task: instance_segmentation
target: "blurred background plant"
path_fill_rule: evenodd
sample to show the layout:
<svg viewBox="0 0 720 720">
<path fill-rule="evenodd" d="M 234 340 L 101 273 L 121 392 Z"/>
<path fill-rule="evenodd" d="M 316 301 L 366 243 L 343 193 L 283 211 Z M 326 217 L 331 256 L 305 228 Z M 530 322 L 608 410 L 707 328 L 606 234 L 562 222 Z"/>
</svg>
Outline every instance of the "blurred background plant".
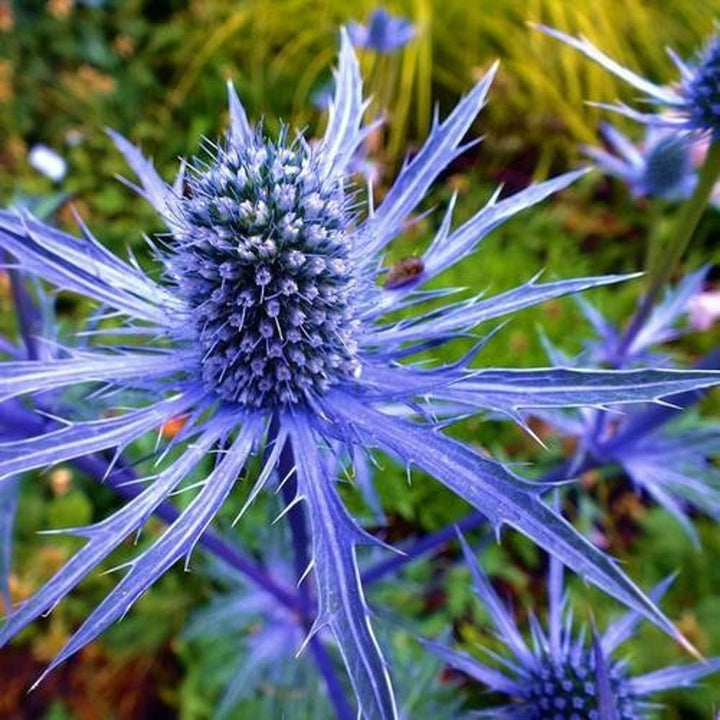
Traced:
<svg viewBox="0 0 720 720">
<path fill-rule="evenodd" d="M 339 24 L 369 25 L 374 1 L 263 0 L 0 0 L 0 204 L 39 202 L 60 226 L 75 227 L 68 198 L 104 243 L 123 256 L 130 246 L 144 264 L 149 255 L 142 235 L 158 228 L 152 211 L 112 177 L 126 168 L 103 129 L 110 125 L 144 146 L 167 178 L 175 172 L 178 156 L 196 152 L 200 136 L 214 137 L 225 124 L 225 79 L 232 77 L 252 118 L 264 117 L 271 132 L 284 120 L 315 130 L 324 120 L 315 103 L 331 79 Z M 529 20 L 586 36 L 622 63 L 661 83 L 671 78 L 665 45 L 689 56 L 711 30 L 720 1 L 618 0 L 409 0 L 386 3 L 389 14 L 412 22 L 413 36 L 386 54 L 367 46 L 361 53 L 367 90 L 387 122 L 366 147 L 382 194 L 384 175 L 425 137 L 436 101 L 442 114 L 497 57 L 503 64 L 475 134 L 485 134 L 484 142 L 458 159 L 434 192 L 437 205 L 459 192 L 458 221 L 487 198 L 500 180 L 513 189 L 579 162 L 582 145 L 597 145 L 601 112 L 583 102 L 632 99 L 633 92 L 577 53 L 526 27 Z M 24 692 L 111 583 L 105 575 L 95 575 L 47 619 L 27 630 L 13 647 L 0 651 L 0 717 L 52 720 L 175 718 L 198 720 L 215 717 L 238 645 L 256 642 L 263 625 L 257 615 L 234 617 L 234 631 L 204 634 L 184 631 L 194 607 L 232 597 L 233 582 L 198 570 L 189 575 L 176 568 L 139 602 L 136 611 L 28 696 Z M 451 283 L 501 290 L 528 279 L 542 266 L 556 277 L 633 270 L 642 268 L 649 227 L 668 223 L 675 206 L 632 197 L 619 181 L 593 175 L 540 210 L 509 223 L 486 239 L 482 267 L 469 263 L 452 272 Z M 580 478 L 589 495 L 576 509 L 589 530 L 601 528 L 603 540 L 645 588 L 682 567 L 664 607 L 705 654 L 720 654 L 720 581 L 714 569 L 720 542 L 715 521 L 690 513 L 704 552 L 697 552 L 684 533 L 635 491 L 619 470 Z M 64 466 L 22 482 L 10 592 L 16 601 L 28 596 L 59 568 L 77 546 L 75 539 L 38 536 L 39 529 L 77 526 L 102 517 L 119 501 L 75 468 Z M 405 567 L 399 580 L 374 586 L 371 598 L 414 618 L 413 632 L 434 637 L 450 627 L 471 648 L 480 635 L 466 568 L 458 567 L 458 550 L 449 549 L 432 561 Z M 538 314 L 522 314 L 483 350 L 483 363 L 527 366 L 544 363 L 546 343 L 536 330 L 540 324 L 548 341 L 572 357 L 593 332 L 581 309 L 570 302 L 551 302 Z M 491 703 L 479 693 L 437 674 L 440 666 L 399 630 L 389 633 L 405 717 L 462 717 L 452 702 Z M 464 516 L 465 505 L 419 474 L 409 488 L 403 474 L 386 467 L 376 482 L 387 518 L 387 538 L 396 543 L 430 532 Z M 718 331 L 709 303 L 720 282 L 719 213 L 709 211 L 683 264 L 687 270 L 711 263 L 703 289 L 688 305 L 703 314 L 701 330 L 673 338 L 663 349 L 685 365 L 717 345 Z M 500 547 L 489 542 L 483 553 L 483 567 L 519 609 L 543 602 L 544 560 L 527 542 L 510 535 Z M 572 443 L 539 418 L 532 427 L 549 446 L 549 454 L 528 436 L 494 420 L 468 422 L 457 432 L 509 460 L 544 467 L 567 455 Z M 281 691 L 314 684 L 311 669 L 290 662 L 291 678 L 259 684 L 237 700 L 229 717 L 288 717 L 325 717 L 323 697 Z M 683 661 L 682 652 L 652 628 L 643 629 L 631 661 L 636 672 Z M 628 283 L 611 291 L 595 290 L 590 298 L 610 323 L 622 324 L 635 309 L 640 284 Z M 716 679 L 704 689 L 667 698 L 666 718 L 703 718 L 720 690 Z M 435 216 L 420 218 L 392 250 L 396 259 L 417 254 L 439 221 Z M 267 519 L 259 513 L 246 516 L 235 531 L 243 546 L 260 556 Z M 618 611 L 572 578 L 569 592 L 592 605 L 599 626 Z M 60 293 L 54 304 L 63 331 L 76 325 L 88 309 Z M 0 272 L 0 330 L 13 333 L 11 293 L 7 275 Z M 703 402 L 702 414 L 717 417 L 720 405 L 716 397 Z M 619 121 L 617 127 L 638 143 L 643 133 Z M 133 550 L 131 538 L 112 560 L 117 565 Z M 363 499 L 348 493 L 347 504 L 362 513 Z M 242 504 L 227 509 L 227 525 Z M 431 689 L 416 696 L 426 677 Z"/>
</svg>

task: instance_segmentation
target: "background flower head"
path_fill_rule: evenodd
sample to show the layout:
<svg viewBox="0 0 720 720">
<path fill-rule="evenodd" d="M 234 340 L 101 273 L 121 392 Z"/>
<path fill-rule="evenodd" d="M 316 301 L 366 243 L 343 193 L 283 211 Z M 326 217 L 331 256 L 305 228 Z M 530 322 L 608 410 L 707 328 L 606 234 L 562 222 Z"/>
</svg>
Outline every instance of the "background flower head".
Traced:
<svg viewBox="0 0 720 720">
<path fill-rule="evenodd" d="M 373 50 L 379 53 L 389 53 L 399 49 L 406 45 L 415 37 L 416 31 L 415 26 L 406 18 L 392 16 L 384 7 L 378 7 L 370 14 L 366 26 L 358 23 L 351 23 L 348 27 L 349 36 L 356 47 Z"/>
<path fill-rule="evenodd" d="M 708 41 L 705 48 L 694 62 L 685 62 L 673 51 L 668 52 L 680 75 L 678 82 L 671 86 L 660 86 L 619 64 L 584 38 L 576 38 L 547 26 L 536 26 L 542 31 L 575 48 L 644 94 L 649 102 L 659 108 L 657 113 L 640 111 L 622 104 L 605 106 L 648 125 L 705 133 L 717 137 L 720 132 L 720 39 L 715 36 Z"/>
<path fill-rule="evenodd" d="M 600 131 L 613 153 L 594 147 L 585 147 L 585 153 L 595 161 L 601 170 L 620 179 L 627 184 L 634 197 L 656 197 L 679 200 L 690 196 L 697 180 L 691 159 L 692 145 L 690 138 L 659 128 L 648 128 L 643 144 L 637 145 L 609 124 L 605 124 Z"/>
<path fill-rule="evenodd" d="M 525 720 L 604 720 L 609 717 L 618 720 L 636 720 L 652 717 L 657 704 L 649 702 L 650 696 L 669 689 L 688 686 L 720 669 L 720 658 L 679 666 L 674 666 L 641 675 L 633 675 L 627 662 L 614 656 L 623 643 L 630 641 L 642 618 L 632 611 L 609 625 L 602 636 L 585 628 L 576 631 L 568 597 L 564 591 L 562 567 L 551 558 L 548 585 L 548 611 L 546 628 L 533 613 L 530 618 L 531 643 L 526 642 L 514 617 L 481 568 L 475 555 L 464 539 L 460 536 L 464 558 L 470 569 L 475 593 L 489 614 L 494 629 L 506 652 L 502 654 L 481 647 L 490 662 L 484 662 L 438 642 L 423 641 L 424 645 L 450 665 L 507 699 L 507 703 L 481 712 L 479 717 Z M 653 597 L 659 600 L 672 582 L 671 577 L 654 589 Z"/>
</svg>

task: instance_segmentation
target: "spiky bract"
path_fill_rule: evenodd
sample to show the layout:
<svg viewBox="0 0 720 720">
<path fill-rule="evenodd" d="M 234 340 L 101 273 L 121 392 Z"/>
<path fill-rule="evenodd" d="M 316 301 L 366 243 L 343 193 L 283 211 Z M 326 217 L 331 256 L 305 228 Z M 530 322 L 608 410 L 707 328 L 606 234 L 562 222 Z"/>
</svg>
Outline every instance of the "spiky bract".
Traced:
<svg viewBox="0 0 720 720">
<path fill-rule="evenodd" d="M 87 542 L 55 576 L 11 614 L 0 631 L 0 645 L 53 606 L 178 491 L 192 493 L 182 513 L 163 513 L 173 523 L 126 565 L 124 575 L 51 663 L 48 672 L 120 619 L 159 576 L 193 550 L 256 454 L 263 455 L 261 469 L 243 511 L 277 473 L 297 491 L 286 503 L 306 508 L 312 536 L 298 554 L 311 557 L 317 600 L 301 609 L 271 582 L 263 585 L 299 612 L 303 629 L 330 629 L 345 662 L 362 714 L 372 720 L 398 717 L 388 669 L 371 626 L 356 561 L 357 545 L 376 542 L 348 512 L 336 488 L 336 472 L 354 458 L 378 450 L 430 473 L 481 511 L 495 526 L 512 525 L 585 577 L 677 637 L 674 626 L 616 565 L 541 500 L 542 487 L 521 478 L 501 464 L 442 433 L 443 424 L 483 411 L 500 412 L 522 422 L 522 408 L 601 405 L 649 400 L 718 383 L 717 373 L 639 370 L 624 373 L 546 368 L 531 370 L 480 369 L 469 366 L 476 353 L 447 366 L 413 362 L 413 356 L 472 331 L 477 326 L 547 300 L 624 279 L 610 276 L 539 282 L 537 278 L 495 296 L 456 296 L 456 289 L 428 288 L 427 283 L 473 252 L 488 231 L 576 180 L 584 171 L 565 174 L 499 201 L 498 194 L 465 222 L 453 228 L 451 204 L 428 247 L 403 283 L 385 283 L 384 253 L 445 167 L 466 149 L 462 142 L 484 102 L 495 72 L 494 65 L 442 123 L 436 118 L 429 137 L 378 205 L 348 193 L 353 155 L 374 126 L 363 127 L 364 104 L 358 63 L 345 32 L 325 136 L 315 145 L 302 139 L 269 141 L 251 126 L 231 85 L 229 89 L 230 126 L 227 137 L 168 186 L 136 148 L 118 135 L 112 135 L 141 183 L 138 189 L 157 209 L 169 230 L 160 253 L 163 284 L 108 252 L 82 224 L 83 240 L 50 228 L 26 213 L 0 211 L 0 246 L 28 271 L 65 290 L 80 293 L 127 318 L 126 327 L 98 327 L 92 348 L 59 347 L 56 357 L 4 362 L 0 374 L 0 402 L 27 395 L 45 415 L 24 439 L 0 442 L 0 483 L 17 473 L 128 445 L 181 416 L 182 431 L 169 441 L 162 438 L 148 476 L 135 478 L 129 501 L 111 516 L 88 527 L 72 529 Z M 56 421 L 43 405 L 45 393 L 70 387 L 102 391 L 89 406 L 97 419 Z M 116 338 L 123 333 L 134 337 L 132 349 Z"/>
</svg>

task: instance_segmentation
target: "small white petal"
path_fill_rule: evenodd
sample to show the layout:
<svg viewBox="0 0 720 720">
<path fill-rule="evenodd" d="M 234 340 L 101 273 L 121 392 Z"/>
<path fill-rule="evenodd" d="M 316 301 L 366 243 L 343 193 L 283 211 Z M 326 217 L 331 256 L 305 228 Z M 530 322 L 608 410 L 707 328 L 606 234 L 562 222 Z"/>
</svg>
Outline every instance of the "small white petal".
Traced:
<svg viewBox="0 0 720 720">
<path fill-rule="evenodd" d="M 67 172 L 67 164 L 63 157 L 49 147 L 43 144 L 37 144 L 32 147 L 28 155 L 28 161 L 31 167 L 52 180 L 59 183 L 65 176 Z"/>
</svg>

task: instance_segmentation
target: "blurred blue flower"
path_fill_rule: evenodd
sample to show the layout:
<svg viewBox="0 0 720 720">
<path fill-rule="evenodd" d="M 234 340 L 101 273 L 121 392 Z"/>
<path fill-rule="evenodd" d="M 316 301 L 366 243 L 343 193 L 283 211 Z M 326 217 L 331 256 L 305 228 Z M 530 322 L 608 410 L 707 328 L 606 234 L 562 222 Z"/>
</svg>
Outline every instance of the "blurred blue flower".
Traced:
<svg viewBox="0 0 720 720">
<path fill-rule="evenodd" d="M 622 413 L 610 413 L 602 409 L 581 408 L 573 410 L 541 410 L 533 412 L 563 436 L 577 440 L 575 466 L 579 467 L 587 455 L 598 465 L 619 465 L 635 488 L 646 493 L 680 523 L 693 542 L 698 543 L 697 533 L 687 511 L 697 509 L 720 521 L 720 469 L 712 462 L 720 453 L 720 433 L 717 424 L 686 415 L 680 421 L 661 425 L 646 432 L 622 432 L 637 425 L 644 411 L 635 409 Z M 590 322 L 597 337 L 588 341 L 577 359 L 569 357 L 543 339 L 553 363 L 567 366 L 631 368 L 649 362 L 664 366 L 672 366 L 672 359 L 655 346 L 676 339 L 684 330 L 677 325 L 702 286 L 708 267 L 686 276 L 675 288 L 669 290 L 628 343 L 621 330 L 608 321 L 588 302 L 578 299 L 584 315 Z"/>
<path fill-rule="evenodd" d="M 646 100 L 657 106 L 660 112 L 641 112 L 622 104 L 603 106 L 648 125 L 700 132 L 720 136 L 720 36 L 712 37 L 694 62 L 686 63 L 669 49 L 670 56 L 680 74 L 678 82 L 671 86 L 660 86 L 624 67 L 583 38 L 576 38 L 546 26 L 535 26 L 544 32 L 575 48 L 646 95 Z"/>
<path fill-rule="evenodd" d="M 221 587 L 210 603 L 194 616 L 184 634 L 186 640 L 200 640 L 228 648 L 230 667 L 223 668 L 227 681 L 222 699 L 215 710 L 215 717 L 225 718 L 241 699 L 251 696 L 264 684 L 269 682 L 276 686 L 297 684 L 296 668 L 285 661 L 301 646 L 305 632 L 301 620 L 295 612 L 280 603 L 269 593 L 248 583 L 247 579 L 235 569 L 220 562 L 213 562 L 210 568 L 210 575 Z M 275 581 L 286 587 L 292 587 L 296 581 L 289 559 L 293 554 L 288 542 L 283 543 L 268 535 L 263 538 L 263 563 Z M 307 655 L 298 658 L 303 665 L 307 664 Z M 314 685 L 318 683 L 317 673 L 312 673 Z"/>
<path fill-rule="evenodd" d="M 709 269 L 705 266 L 687 275 L 673 288 L 669 288 L 641 326 L 628 338 L 621 328 L 608 321 L 591 303 L 580 297 L 575 298 L 585 318 L 591 325 L 596 336 L 586 341 L 582 352 L 574 364 L 593 367 L 609 365 L 620 369 L 636 367 L 649 363 L 664 366 L 672 366 L 671 362 L 666 353 L 658 351 L 657 346 L 675 340 L 685 332 L 682 322 L 692 305 L 693 300 L 701 291 Z M 551 355 L 559 362 L 556 349 Z"/>
<path fill-rule="evenodd" d="M 496 69 L 492 68 L 442 123 L 436 118 L 427 142 L 404 168 L 377 208 L 370 193 L 365 202 L 348 175 L 348 164 L 367 135 L 359 67 L 347 34 L 343 32 L 335 95 L 324 137 L 314 145 L 285 131 L 273 142 L 251 127 L 233 87 L 229 86 L 230 125 L 226 139 L 206 147 L 206 155 L 182 166 L 173 184 L 167 185 L 135 146 L 113 132 L 114 140 L 139 180 L 138 191 L 156 208 L 170 235 L 154 248 L 162 283 L 112 254 L 81 223 L 82 239 L 63 233 L 22 212 L 0 211 L 0 245 L 27 271 L 61 289 L 81 294 L 105 306 L 108 322 L 97 327 L 92 348 L 59 348 L 57 357 L 4 362 L 0 376 L 0 401 L 93 384 L 116 408 L 91 420 L 68 419 L 45 433 L 0 444 L 0 482 L 13 475 L 114 447 L 119 452 L 181 416 L 183 429 L 170 439 L 159 436 L 155 464 L 142 479 L 144 490 L 109 517 L 90 526 L 68 530 L 87 542 L 40 590 L 12 613 L 0 632 L 0 645 L 54 606 L 148 518 L 168 496 L 184 490 L 192 495 L 173 524 L 125 566 L 125 574 L 49 665 L 47 673 L 120 619 L 161 574 L 190 553 L 256 454 L 264 458 L 243 513 L 276 470 L 298 490 L 287 511 L 301 501 L 309 516 L 316 608 L 310 633 L 329 628 L 343 658 L 362 712 L 370 718 L 396 718 L 396 706 L 386 664 L 371 626 L 355 558 L 358 544 L 377 543 L 346 510 L 336 487 L 336 467 L 359 450 L 376 449 L 430 474 L 482 512 L 497 529 L 506 524 L 516 528 L 597 585 L 680 639 L 675 627 L 618 567 L 541 500 L 541 489 L 480 452 L 441 433 L 444 424 L 490 409 L 522 421 L 522 408 L 652 401 L 668 394 L 718 384 L 719 374 L 709 371 L 638 370 L 624 373 L 547 368 L 524 370 L 471 369 L 469 365 L 482 347 L 454 364 L 430 366 L 412 356 L 471 332 L 476 326 L 550 299 L 621 280 L 616 276 L 527 283 L 494 296 L 455 297 L 455 288 L 428 289 L 426 283 L 471 254 L 489 231 L 577 179 L 584 171 L 565 174 L 499 201 L 496 193 L 486 206 L 453 230 L 453 199 L 426 253 L 383 268 L 384 253 L 445 167 L 468 147 L 461 143 L 483 105 Z M 209 471 L 202 464 L 208 457 L 216 461 Z"/>
<path fill-rule="evenodd" d="M 361 48 L 370 49 L 380 53 L 390 53 L 401 48 L 409 43 L 415 36 L 416 30 L 413 24 L 405 18 L 391 16 L 385 8 L 379 7 L 370 15 L 367 25 L 363 25 L 356 23 L 350 23 L 348 30 L 353 46 Z"/>
<path fill-rule="evenodd" d="M 335 84 L 333 80 L 328 80 L 314 90 L 310 95 L 310 99 L 314 107 L 319 110 L 325 111 L 330 107 L 335 93 Z"/>
<path fill-rule="evenodd" d="M 720 658 L 679 666 L 671 666 L 649 673 L 633 676 L 626 662 L 613 656 L 620 645 L 630 640 L 642 617 L 633 610 L 610 624 L 601 637 L 594 633 L 590 643 L 587 631 L 573 631 L 573 617 L 563 585 L 563 572 L 560 564 L 551 558 L 548 587 L 549 602 L 547 628 L 543 627 L 534 615 L 530 617 L 531 645 L 525 641 L 514 618 L 480 567 L 474 554 L 460 535 L 464 557 L 472 576 L 475 593 L 489 614 L 498 637 L 510 655 L 506 657 L 490 649 L 480 648 L 491 660 L 489 664 L 438 642 L 423 641 L 424 645 L 449 664 L 509 700 L 506 704 L 482 711 L 476 717 L 535 720 L 637 720 L 650 717 L 657 704 L 648 702 L 649 697 L 667 690 L 694 685 L 697 680 L 720 670 Z M 671 583 L 669 579 L 659 585 L 651 595 L 658 601 Z"/>
<path fill-rule="evenodd" d="M 634 197 L 659 197 L 667 199 L 685 199 L 691 195 L 697 180 L 691 157 L 691 142 L 689 137 L 658 128 L 648 128 L 643 145 L 638 147 L 624 135 L 607 123 L 602 128 L 602 134 L 612 152 L 593 147 L 584 148 L 586 154 L 592 158 L 603 171 L 620 179 L 627 184 Z"/>
</svg>

